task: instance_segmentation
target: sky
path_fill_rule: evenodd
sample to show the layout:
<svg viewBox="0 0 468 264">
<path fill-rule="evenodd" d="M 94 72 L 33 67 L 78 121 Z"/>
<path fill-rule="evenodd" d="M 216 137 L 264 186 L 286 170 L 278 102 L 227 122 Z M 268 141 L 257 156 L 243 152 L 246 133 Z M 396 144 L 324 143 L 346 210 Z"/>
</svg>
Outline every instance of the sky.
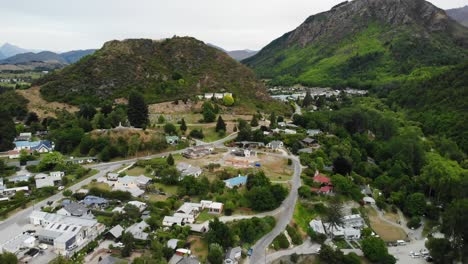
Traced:
<svg viewBox="0 0 468 264">
<path fill-rule="evenodd" d="M 0 44 L 7 42 L 24 48 L 33 49 L 58 51 L 93 48 L 100 48 L 104 42 L 115 39 L 140 38 L 162 39 L 174 36 L 192 36 L 205 42 L 214 44 L 227 50 L 244 49 L 258 50 L 283 34 L 296 28 L 309 16 L 329 9 L 344 0 L 81 0 L 77 1 L 67 0 L 0 0 Z M 444 9 L 454 8 L 468 5 L 468 0 L 429 0 L 435 5 Z"/>
</svg>

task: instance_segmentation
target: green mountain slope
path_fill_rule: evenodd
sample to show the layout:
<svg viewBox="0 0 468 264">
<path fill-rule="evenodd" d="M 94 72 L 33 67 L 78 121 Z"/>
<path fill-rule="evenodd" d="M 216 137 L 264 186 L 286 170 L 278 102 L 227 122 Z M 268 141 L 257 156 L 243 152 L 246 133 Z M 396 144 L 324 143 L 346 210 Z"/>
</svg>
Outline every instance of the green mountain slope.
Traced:
<svg viewBox="0 0 468 264">
<path fill-rule="evenodd" d="M 421 79 L 441 71 L 441 67 L 460 63 L 468 57 L 468 30 L 448 17 L 444 11 L 423 0 L 357 0 L 350 2 L 345 2 L 326 12 L 309 17 L 304 23 L 294 30 L 273 41 L 254 56 L 242 62 L 253 68 L 260 77 L 271 79 L 273 84 L 286 84 L 301 83 L 307 85 L 332 86 L 348 85 L 365 87 L 390 83 L 407 79 Z"/>
<path fill-rule="evenodd" d="M 253 72 L 224 53 L 193 38 L 187 37 L 176 37 L 160 41 L 155 41 L 147 39 L 137 39 L 107 42 L 100 50 L 61 70 L 45 76 L 36 83 L 41 86 L 41 92 L 44 98 L 53 101 L 61 101 L 76 104 L 87 102 L 99 103 L 104 100 L 126 97 L 133 88 L 142 92 L 149 103 L 188 98 L 206 92 L 218 92 L 222 91 L 231 92 L 242 102 L 260 104 L 271 101 L 263 84 L 257 80 Z"/>
<path fill-rule="evenodd" d="M 468 61 L 463 64 L 450 68 L 445 72 L 423 81 L 410 81 L 405 83 L 400 87 L 391 91 L 389 98 L 392 103 L 395 103 L 407 109 L 411 118 L 422 123 L 426 133 L 431 134 L 443 135 L 454 140 L 466 154 L 468 152 Z"/>
</svg>

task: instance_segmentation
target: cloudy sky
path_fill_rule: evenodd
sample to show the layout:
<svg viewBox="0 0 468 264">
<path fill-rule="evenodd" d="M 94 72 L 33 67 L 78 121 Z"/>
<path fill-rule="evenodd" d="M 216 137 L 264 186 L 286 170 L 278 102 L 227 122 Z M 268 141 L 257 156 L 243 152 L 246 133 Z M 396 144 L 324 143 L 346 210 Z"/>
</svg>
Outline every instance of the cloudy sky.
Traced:
<svg viewBox="0 0 468 264">
<path fill-rule="evenodd" d="M 174 35 L 195 37 L 206 42 L 215 44 L 228 50 L 241 49 L 259 49 L 284 33 L 295 28 L 310 15 L 327 10 L 344 0 L 149 0 L 81 0 L 77 1 L 51 0 L 0 0 L 0 15 L 1 19 L 0 34 L 0 43 L 8 42 L 26 48 L 59 51 L 101 47 L 104 42 L 113 39 L 138 38 L 148 38 L 157 39 L 169 37 Z M 445 9 L 468 5 L 468 0 L 429 0 L 435 5 Z"/>
</svg>

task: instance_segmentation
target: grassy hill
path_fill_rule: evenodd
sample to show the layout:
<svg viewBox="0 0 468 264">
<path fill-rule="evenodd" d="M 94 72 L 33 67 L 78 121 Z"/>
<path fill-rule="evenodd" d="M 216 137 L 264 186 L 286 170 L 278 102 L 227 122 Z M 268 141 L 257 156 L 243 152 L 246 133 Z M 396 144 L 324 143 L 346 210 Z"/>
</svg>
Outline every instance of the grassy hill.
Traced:
<svg viewBox="0 0 468 264">
<path fill-rule="evenodd" d="M 78 105 L 85 102 L 89 102 L 97 104 L 105 100 L 127 97 L 130 90 L 135 89 L 143 93 L 148 103 L 154 103 L 192 97 L 207 92 L 219 92 L 224 91 L 233 93 L 238 102 L 261 107 L 272 102 L 263 84 L 257 80 L 255 74 L 248 68 L 234 60 L 224 53 L 193 38 L 187 37 L 175 37 L 161 41 L 156 41 L 148 39 L 135 39 L 120 41 L 112 41 L 105 43 L 101 49 L 70 66 L 45 76 L 37 82 L 41 87 L 41 93 L 44 98 L 50 101 L 60 101 Z"/>
<path fill-rule="evenodd" d="M 445 66 L 461 63 L 468 58 L 468 29 L 450 19 L 444 11 L 423 0 L 384 0 L 376 1 L 357 0 L 350 2 L 345 2 L 326 12 L 309 17 L 302 25 L 270 43 L 256 55 L 242 62 L 253 68 L 260 77 L 271 79 L 272 84 L 290 85 L 296 83 L 312 86 L 346 86 L 363 87 L 376 86 L 411 79 L 423 79 L 443 71 Z"/>
</svg>

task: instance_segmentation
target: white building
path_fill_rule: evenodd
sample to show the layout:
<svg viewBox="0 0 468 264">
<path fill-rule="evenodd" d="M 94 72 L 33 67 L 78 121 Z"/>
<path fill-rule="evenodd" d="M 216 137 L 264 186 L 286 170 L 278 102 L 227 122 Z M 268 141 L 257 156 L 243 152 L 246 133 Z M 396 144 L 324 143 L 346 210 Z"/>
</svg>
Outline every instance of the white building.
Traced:
<svg viewBox="0 0 468 264">
<path fill-rule="evenodd" d="M 33 211 L 29 217 L 31 225 L 39 226 L 39 230 L 36 234 L 38 238 L 39 242 L 54 245 L 54 251 L 58 254 L 69 256 L 82 248 L 105 230 L 105 226 L 92 219 L 86 219 L 78 217 L 47 213 L 39 211 Z"/>
<path fill-rule="evenodd" d="M 187 176 L 192 176 L 196 178 L 200 176 L 202 174 L 202 170 L 201 168 L 196 166 L 191 166 L 193 165 L 183 162 L 181 162 L 176 165 L 176 169 L 180 172 L 181 176 L 179 180 L 183 180 L 182 179 Z"/>
<path fill-rule="evenodd" d="M 42 173 L 37 174 L 34 178 L 35 178 L 36 188 L 40 188 L 52 186 L 55 186 L 56 183 L 61 181 L 63 176 L 65 175 L 65 173 L 60 171 L 56 171 L 54 172 L 50 172 L 49 175 Z"/>
<path fill-rule="evenodd" d="M 138 208 L 140 212 L 143 212 L 147 207 L 146 203 L 138 201 L 131 201 L 127 203 L 131 205 L 132 205 Z"/>
<path fill-rule="evenodd" d="M 136 223 L 126 229 L 125 232 L 130 233 L 132 234 L 135 239 L 142 240 L 147 240 L 149 235 L 145 230 L 145 229 L 150 226 L 144 221 L 140 221 L 142 222 Z"/>
</svg>

